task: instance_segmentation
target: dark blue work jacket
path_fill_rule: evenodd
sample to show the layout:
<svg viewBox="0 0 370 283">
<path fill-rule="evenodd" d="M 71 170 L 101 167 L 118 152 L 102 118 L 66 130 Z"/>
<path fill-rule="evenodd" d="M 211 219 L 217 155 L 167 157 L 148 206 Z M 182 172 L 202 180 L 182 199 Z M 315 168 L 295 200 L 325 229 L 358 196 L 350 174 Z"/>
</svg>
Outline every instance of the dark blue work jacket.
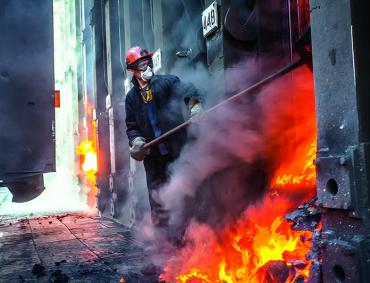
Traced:
<svg viewBox="0 0 370 283">
<path fill-rule="evenodd" d="M 160 129 L 161 135 L 184 122 L 186 117 L 186 105 L 191 97 L 197 97 L 200 101 L 200 96 L 197 90 L 192 84 L 182 82 L 178 77 L 170 75 L 154 75 L 150 82 L 150 86 L 152 90 L 153 96 L 152 107 L 150 111 L 154 114 L 159 129 L 154 130 L 150 119 L 148 116 L 148 103 L 144 103 L 140 93 L 138 82 L 134 78 L 132 81 L 134 86 L 127 94 L 125 103 L 126 117 L 127 135 L 131 145 L 132 140 L 139 136 L 144 137 L 148 143 L 155 138 L 155 134 Z M 176 158 L 179 154 L 182 147 L 186 140 L 186 131 L 184 130 L 171 136 L 163 143 L 171 157 Z M 151 153 L 152 156 L 159 153 L 158 146 Z"/>
</svg>

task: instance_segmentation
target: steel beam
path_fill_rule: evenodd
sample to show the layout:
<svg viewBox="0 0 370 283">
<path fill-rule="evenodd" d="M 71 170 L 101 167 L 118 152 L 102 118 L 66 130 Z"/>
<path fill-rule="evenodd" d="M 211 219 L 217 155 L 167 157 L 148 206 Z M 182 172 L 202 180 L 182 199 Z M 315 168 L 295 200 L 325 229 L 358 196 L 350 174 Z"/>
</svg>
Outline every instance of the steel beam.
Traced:
<svg viewBox="0 0 370 283">
<path fill-rule="evenodd" d="M 368 29 L 370 25 L 369 8 L 367 1 L 345 0 L 328 1 L 324 0 L 311 0 L 311 15 L 313 58 L 318 135 L 317 170 L 317 192 L 319 200 L 323 208 L 323 240 L 322 249 L 324 282 L 370 282 L 370 270 L 369 177 L 370 129 L 369 125 L 370 105 L 369 101 L 370 83 L 369 77 L 370 71 L 370 39 L 368 35 Z"/>
</svg>

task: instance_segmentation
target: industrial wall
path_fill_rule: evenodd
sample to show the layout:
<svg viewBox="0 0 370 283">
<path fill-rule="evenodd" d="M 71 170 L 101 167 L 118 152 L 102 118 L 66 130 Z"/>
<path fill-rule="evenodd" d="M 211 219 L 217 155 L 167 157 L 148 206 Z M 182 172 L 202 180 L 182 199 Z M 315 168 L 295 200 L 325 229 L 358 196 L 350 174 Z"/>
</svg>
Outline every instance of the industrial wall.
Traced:
<svg viewBox="0 0 370 283">
<path fill-rule="evenodd" d="M 128 0 L 76 0 L 81 6 L 81 25 L 85 73 L 83 88 L 94 111 L 90 118 L 87 112 L 80 120 L 97 120 L 99 152 L 99 209 L 103 213 L 130 225 L 137 221 L 148 208 L 142 165 L 129 158 L 124 122 L 124 98 L 130 87 L 130 78 L 125 70 L 124 53 L 130 46 L 139 45 L 160 55 L 155 61 L 157 73 L 171 73 L 195 84 L 207 97 L 207 108 L 240 91 L 244 90 L 300 58 L 310 58 L 311 48 L 310 13 L 313 18 L 313 46 L 318 132 L 317 184 L 319 201 L 323 208 L 323 235 L 327 240 L 323 253 L 325 282 L 367 282 L 368 238 L 369 229 L 368 220 L 368 131 L 366 125 L 368 118 L 368 79 L 369 57 L 361 46 L 369 46 L 360 27 L 369 23 L 361 12 L 367 9 L 354 1 L 311 1 L 311 10 L 307 0 L 292 1 L 288 0 L 245 1 L 237 0 L 185 0 L 181 1 L 159 0 L 146 1 Z M 309 59 L 305 62 L 312 72 L 312 65 Z M 216 81 L 217 85 L 210 83 Z"/>
<path fill-rule="evenodd" d="M 295 46 L 297 42 L 307 31 L 309 21 L 308 8 L 308 1 L 233 1 L 227 0 L 214 2 L 197 0 L 183 1 L 155 0 L 151 1 L 119 0 L 76 1 L 81 4 L 81 29 L 84 59 L 84 84 L 81 88 L 85 95 L 84 103 L 88 102 L 94 110 L 92 114 L 86 113 L 80 117 L 82 122 L 97 119 L 99 167 L 98 177 L 99 197 L 99 209 L 105 214 L 120 218 L 124 223 L 134 223 L 134 213 L 147 209 L 147 204 L 141 207 L 146 192 L 142 165 L 130 159 L 128 153 L 128 143 L 125 135 L 124 116 L 124 96 L 130 87 L 130 77 L 125 70 L 125 52 L 130 46 L 139 45 L 160 55 L 156 61 L 156 73 L 172 73 L 187 81 L 193 82 L 199 90 L 207 95 L 208 107 L 241 90 L 246 88 L 291 62 L 296 55 Z M 217 79 L 218 85 L 206 83 Z M 202 14 L 207 9 L 208 13 Z"/>
</svg>

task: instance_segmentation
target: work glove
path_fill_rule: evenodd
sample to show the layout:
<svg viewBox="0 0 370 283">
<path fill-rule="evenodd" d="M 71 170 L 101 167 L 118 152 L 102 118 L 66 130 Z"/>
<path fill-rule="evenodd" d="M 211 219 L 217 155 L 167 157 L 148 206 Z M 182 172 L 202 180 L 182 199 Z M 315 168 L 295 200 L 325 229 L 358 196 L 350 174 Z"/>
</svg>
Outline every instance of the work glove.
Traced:
<svg viewBox="0 0 370 283">
<path fill-rule="evenodd" d="M 203 105 L 199 102 L 195 103 L 190 109 L 190 121 L 194 126 L 195 124 L 197 129 L 198 128 L 203 117 L 203 115 L 202 113 L 204 112 L 202 106 Z"/>
<path fill-rule="evenodd" d="M 191 118 L 202 113 L 203 111 L 202 104 L 199 102 L 195 104 L 190 108 L 190 116 Z"/>
<path fill-rule="evenodd" d="M 132 142 L 132 146 L 130 149 L 130 154 L 132 158 L 138 161 L 140 161 L 144 160 L 146 156 L 150 154 L 150 148 L 144 148 L 144 146 L 146 143 L 146 142 L 145 138 L 141 137 L 136 137 Z"/>
</svg>

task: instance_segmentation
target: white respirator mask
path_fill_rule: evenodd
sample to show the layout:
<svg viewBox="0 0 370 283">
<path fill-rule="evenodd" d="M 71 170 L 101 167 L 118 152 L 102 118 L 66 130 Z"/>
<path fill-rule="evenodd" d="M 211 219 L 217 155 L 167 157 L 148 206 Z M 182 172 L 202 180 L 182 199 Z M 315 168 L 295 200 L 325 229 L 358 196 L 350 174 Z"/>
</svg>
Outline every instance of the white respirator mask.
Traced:
<svg viewBox="0 0 370 283">
<path fill-rule="evenodd" d="M 141 78 L 145 81 L 147 82 L 150 81 L 150 80 L 153 76 L 153 72 L 150 66 L 147 66 L 146 70 L 142 72 L 141 73 Z"/>
</svg>

